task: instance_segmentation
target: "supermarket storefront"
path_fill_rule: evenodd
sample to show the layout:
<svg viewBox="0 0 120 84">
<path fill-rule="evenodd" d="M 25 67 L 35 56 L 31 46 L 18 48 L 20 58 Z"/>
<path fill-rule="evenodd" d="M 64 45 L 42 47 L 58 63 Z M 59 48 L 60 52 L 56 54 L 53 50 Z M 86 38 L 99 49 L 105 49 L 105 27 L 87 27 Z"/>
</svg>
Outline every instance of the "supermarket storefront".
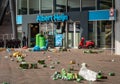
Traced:
<svg viewBox="0 0 120 84">
<path fill-rule="evenodd" d="M 42 31 L 46 37 L 49 35 L 53 35 L 54 39 L 54 47 L 61 46 L 72 48 L 77 48 L 78 45 L 80 40 L 81 36 L 83 36 L 87 39 L 88 36 L 87 35 L 88 31 L 87 33 L 88 23 L 88 12 L 81 12 L 83 13 L 77 12 L 72 12 L 70 13 L 63 13 L 59 14 L 55 13 L 56 14 L 38 15 L 23 15 L 22 18 L 22 31 L 25 31 L 26 33 L 27 38 L 28 36 L 28 46 L 30 47 L 34 47 L 35 45 L 35 38 L 36 34 L 40 33 Z M 61 45 L 57 45 L 56 42 L 57 42 L 55 38 L 60 37 L 57 35 L 62 35 Z"/>
<path fill-rule="evenodd" d="M 98 47 L 103 48 L 111 48 L 112 45 L 114 45 L 114 38 L 113 40 L 114 34 L 114 22 L 116 18 L 116 14 L 114 10 L 114 16 L 110 16 L 110 10 L 95 10 L 97 11 L 76 12 L 64 13 L 58 14 L 36 15 L 23 15 L 22 18 L 22 31 L 25 31 L 28 38 L 28 45 L 29 47 L 33 47 L 35 44 L 35 35 L 41 31 L 43 31 L 45 35 L 54 35 L 54 39 L 56 34 L 62 34 L 62 46 L 66 46 L 69 48 L 77 48 L 78 44 L 80 40 L 81 36 L 84 36 L 86 40 L 91 40 L 95 41 L 95 43 Z"/>
</svg>

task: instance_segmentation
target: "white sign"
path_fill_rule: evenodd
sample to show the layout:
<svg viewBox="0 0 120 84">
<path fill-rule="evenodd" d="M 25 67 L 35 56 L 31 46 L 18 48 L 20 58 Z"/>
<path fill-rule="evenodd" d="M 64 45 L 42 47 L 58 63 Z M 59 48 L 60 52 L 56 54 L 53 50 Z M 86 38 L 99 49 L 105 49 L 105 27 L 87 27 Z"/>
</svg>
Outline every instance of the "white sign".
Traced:
<svg viewBox="0 0 120 84">
<path fill-rule="evenodd" d="M 112 8 L 110 8 L 110 15 L 111 17 L 114 16 L 114 9 Z"/>
</svg>

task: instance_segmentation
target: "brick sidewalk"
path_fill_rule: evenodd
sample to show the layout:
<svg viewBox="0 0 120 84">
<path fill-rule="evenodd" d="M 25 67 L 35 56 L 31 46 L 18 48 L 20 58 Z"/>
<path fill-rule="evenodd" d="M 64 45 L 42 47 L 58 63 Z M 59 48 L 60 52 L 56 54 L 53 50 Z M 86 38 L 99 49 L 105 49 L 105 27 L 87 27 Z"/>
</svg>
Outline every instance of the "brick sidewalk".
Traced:
<svg viewBox="0 0 120 84">
<path fill-rule="evenodd" d="M 31 69 L 23 70 L 19 68 L 19 63 L 17 63 L 15 58 L 14 57 L 14 61 L 9 60 L 12 59 L 9 57 L 7 52 L 5 51 L 0 52 L 0 84 L 2 84 L 2 82 L 8 82 L 11 84 L 89 84 L 88 81 L 82 81 L 79 83 L 75 81 L 56 80 L 52 80 L 51 75 L 56 71 L 61 71 L 62 68 L 68 69 L 68 67 L 70 67 L 74 66 L 75 71 L 74 72 L 78 73 L 79 70 L 81 66 L 80 64 L 84 62 L 88 64 L 89 68 L 90 69 L 97 72 L 100 71 L 101 71 L 105 74 L 104 75 L 108 77 L 107 79 L 102 79 L 99 81 L 94 82 L 91 84 L 119 84 L 120 82 L 120 65 L 119 67 L 120 61 L 120 56 L 112 55 L 111 56 L 111 51 L 107 50 L 104 50 L 104 52 L 97 54 L 87 54 L 82 52 L 85 50 L 74 49 L 70 49 L 72 50 L 65 52 L 67 51 L 61 52 L 51 52 L 45 51 L 45 53 L 41 52 L 30 52 L 26 50 L 22 50 L 23 53 L 28 55 L 25 58 L 26 61 L 30 63 L 37 63 L 38 60 L 43 59 L 44 59 L 47 66 L 48 67 L 44 68 L 39 64 L 38 65 L 38 69 Z M 114 72 L 115 74 L 115 76 L 109 76 L 108 73 L 110 72 Z M 74 64 L 70 65 L 70 61 L 72 60 L 75 60 L 76 64 Z M 55 62 L 57 61 L 61 63 L 59 64 L 53 64 L 54 61 Z M 52 69 L 49 67 L 52 66 L 55 65 L 53 66 L 56 68 Z M 5 58 L 5 56 L 8 56 L 8 58 Z M 112 61 L 114 58 L 114 62 Z M 79 63 L 79 67 L 78 65 Z"/>
</svg>

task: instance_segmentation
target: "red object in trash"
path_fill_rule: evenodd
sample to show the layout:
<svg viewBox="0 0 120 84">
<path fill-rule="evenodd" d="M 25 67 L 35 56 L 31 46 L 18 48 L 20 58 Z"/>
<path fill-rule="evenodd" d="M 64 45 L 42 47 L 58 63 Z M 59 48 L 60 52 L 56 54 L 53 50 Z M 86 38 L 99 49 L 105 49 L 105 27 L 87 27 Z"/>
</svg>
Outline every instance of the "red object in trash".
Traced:
<svg viewBox="0 0 120 84">
<path fill-rule="evenodd" d="M 94 41 L 89 40 L 89 41 L 84 42 L 85 38 L 84 40 L 84 37 L 82 37 L 78 47 L 79 49 L 82 48 L 93 48 L 95 45 Z M 85 44 L 84 45 L 84 43 L 85 43 Z"/>
</svg>

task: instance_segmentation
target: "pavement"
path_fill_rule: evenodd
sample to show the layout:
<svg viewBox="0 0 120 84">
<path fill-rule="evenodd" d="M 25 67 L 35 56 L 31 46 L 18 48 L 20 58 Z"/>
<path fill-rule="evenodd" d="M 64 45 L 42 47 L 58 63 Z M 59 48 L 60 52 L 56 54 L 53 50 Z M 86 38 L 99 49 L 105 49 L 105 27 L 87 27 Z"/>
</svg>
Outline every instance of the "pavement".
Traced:
<svg viewBox="0 0 120 84">
<path fill-rule="evenodd" d="M 21 69 L 19 66 L 20 62 L 17 62 L 16 58 L 14 57 L 10 57 L 11 54 L 15 52 L 16 51 L 12 51 L 8 52 L 6 50 L 0 51 L 0 84 L 4 83 L 2 82 L 6 82 L 9 84 L 120 84 L 120 56 L 118 55 L 111 54 L 111 51 L 109 50 L 101 50 L 104 52 L 94 53 L 84 53 L 84 49 L 69 49 L 68 51 L 64 51 L 58 52 L 57 50 L 52 52 L 50 51 L 44 51 L 36 52 L 30 51 L 27 49 L 14 49 L 17 51 L 23 52 L 21 53 L 24 54 L 26 62 L 31 63 L 37 63 L 39 59 L 40 60 L 45 60 L 47 67 L 43 67 L 41 64 L 37 64 L 39 68 L 35 69 Z M 53 75 L 55 71 L 56 71 L 60 72 L 63 68 L 67 70 L 70 67 L 74 67 L 73 73 L 78 73 L 81 67 L 81 65 L 83 62 L 87 63 L 89 69 L 94 71 L 97 72 L 102 71 L 102 73 L 108 78 L 106 79 L 102 79 L 92 82 L 86 81 L 88 80 L 83 80 L 80 82 L 74 81 L 76 80 L 71 80 L 71 81 L 59 79 L 57 80 L 53 80 L 51 76 Z M 109 76 L 109 73 L 111 72 L 115 73 L 115 76 Z M 70 64 L 70 61 L 74 61 L 76 63 L 74 64 Z M 50 68 L 50 66 L 54 66 L 54 69 Z M 56 62 L 59 62 L 59 64 L 54 63 Z"/>
</svg>

